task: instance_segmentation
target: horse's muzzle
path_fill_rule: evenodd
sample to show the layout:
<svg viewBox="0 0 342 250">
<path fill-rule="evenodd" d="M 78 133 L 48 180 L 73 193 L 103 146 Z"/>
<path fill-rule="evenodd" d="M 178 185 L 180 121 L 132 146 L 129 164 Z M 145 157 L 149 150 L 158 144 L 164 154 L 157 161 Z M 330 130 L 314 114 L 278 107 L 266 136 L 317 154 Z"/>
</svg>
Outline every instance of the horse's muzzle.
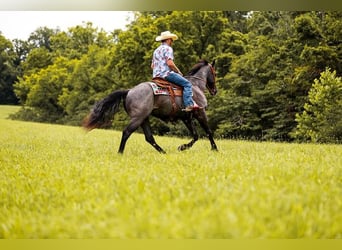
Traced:
<svg viewBox="0 0 342 250">
<path fill-rule="evenodd" d="M 217 93 L 217 89 L 216 88 L 214 89 L 209 89 L 209 93 L 213 96 L 215 96 Z"/>
</svg>

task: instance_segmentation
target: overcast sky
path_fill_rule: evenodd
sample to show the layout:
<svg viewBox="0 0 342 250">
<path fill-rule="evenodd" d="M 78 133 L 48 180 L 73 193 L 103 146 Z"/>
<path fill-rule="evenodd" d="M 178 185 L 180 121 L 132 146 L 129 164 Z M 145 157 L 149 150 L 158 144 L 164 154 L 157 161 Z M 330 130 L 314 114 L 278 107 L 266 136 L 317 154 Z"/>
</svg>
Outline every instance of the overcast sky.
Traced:
<svg viewBox="0 0 342 250">
<path fill-rule="evenodd" d="M 27 40 L 30 34 L 40 27 L 47 27 L 53 29 L 58 28 L 65 32 L 68 28 L 80 25 L 84 22 L 92 22 L 94 27 L 102 28 L 108 32 L 112 31 L 115 29 L 125 29 L 125 25 L 129 23 L 133 16 L 132 12 L 122 11 L 0 11 L 0 30 L 3 36 L 9 40 L 18 39 Z"/>
</svg>

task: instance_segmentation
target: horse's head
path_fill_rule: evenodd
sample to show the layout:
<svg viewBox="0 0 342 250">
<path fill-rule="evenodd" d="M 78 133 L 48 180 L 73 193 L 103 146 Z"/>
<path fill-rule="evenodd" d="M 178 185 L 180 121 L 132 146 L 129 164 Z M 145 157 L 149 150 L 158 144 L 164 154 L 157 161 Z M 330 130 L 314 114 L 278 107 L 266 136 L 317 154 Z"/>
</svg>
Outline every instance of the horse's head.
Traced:
<svg viewBox="0 0 342 250">
<path fill-rule="evenodd" d="M 215 59 L 212 64 L 208 63 L 206 60 L 202 60 L 194 66 L 190 71 L 188 74 L 189 79 L 193 78 L 192 83 L 197 86 L 204 91 L 206 87 L 211 95 L 216 95 L 217 91 L 216 84 L 216 73 L 214 67 L 215 63 Z"/>
<path fill-rule="evenodd" d="M 215 66 L 215 60 L 213 60 L 212 64 L 207 63 L 209 67 L 206 80 L 206 86 L 209 91 L 211 95 L 215 95 L 217 94 L 216 81 L 216 74 L 214 66 Z"/>
</svg>

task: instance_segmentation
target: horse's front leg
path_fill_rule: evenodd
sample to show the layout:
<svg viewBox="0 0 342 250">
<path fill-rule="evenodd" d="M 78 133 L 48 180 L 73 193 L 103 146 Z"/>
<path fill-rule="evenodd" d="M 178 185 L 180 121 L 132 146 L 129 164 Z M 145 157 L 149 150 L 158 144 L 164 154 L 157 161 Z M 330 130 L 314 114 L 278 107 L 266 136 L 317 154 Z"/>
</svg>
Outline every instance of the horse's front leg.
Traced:
<svg viewBox="0 0 342 250">
<path fill-rule="evenodd" d="M 216 143 L 215 144 L 213 133 L 209 127 L 208 123 L 208 119 L 206 113 L 204 112 L 199 112 L 201 113 L 197 113 L 196 119 L 197 119 L 200 124 L 200 125 L 204 130 L 206 133 L 209 140 L 211 144 L 211 149 L 215 151 L 219 151 L 218 150 Z"/>
<path fill-rule="evenodd" d="M 183 119 L 184 124 L 185 124 L 193 138 L 189 143 L 180 145 L 178 148 L 179 151 L 182 151 L 191 148 L 193 145 L 198 139 L 198 134 L 195 128 L 195 125 L 191 114 L 191 116 L 186 119 Z"/>
</svg>

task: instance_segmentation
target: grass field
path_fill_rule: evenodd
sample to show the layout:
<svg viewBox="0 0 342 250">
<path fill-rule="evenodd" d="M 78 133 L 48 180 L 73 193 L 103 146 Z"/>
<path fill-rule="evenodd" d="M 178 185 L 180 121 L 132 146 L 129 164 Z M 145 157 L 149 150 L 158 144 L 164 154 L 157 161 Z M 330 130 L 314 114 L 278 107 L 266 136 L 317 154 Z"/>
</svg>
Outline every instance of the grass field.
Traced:
<svg viewBox="0 0 342 250">
<path fill-rule="evenodd" d="M 73 127 L 6 120 L 8 113 L 14 112 L 17 107 L 0 105 L 0 238 L 208 238 L 342 238 L 342 145 L 328 145 L 269 143 L 223 140 L 216 141 L 220 152 L 211 152 L 209 141 L 199 140 L 190 151 L 178 152 L 176 148 L 190 138 L 155 137 L 157 141 L 169 154 L 161 155 L 145 142 L 143 135 L 135 133 L 128 141 L 124 155 L 116 154 L 122 133 L 117 131 L 95 130 L 87 134 L 80 127 Z"/>
</svg>

